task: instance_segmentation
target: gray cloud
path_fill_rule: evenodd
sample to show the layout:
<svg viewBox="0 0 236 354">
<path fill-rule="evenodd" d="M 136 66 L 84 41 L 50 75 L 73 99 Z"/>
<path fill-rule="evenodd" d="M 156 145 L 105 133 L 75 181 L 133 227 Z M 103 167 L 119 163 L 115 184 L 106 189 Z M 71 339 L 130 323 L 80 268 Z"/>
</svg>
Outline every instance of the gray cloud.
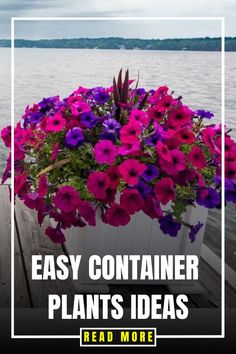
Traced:
<svg viewBox="0 0 236 354">
<path fill-rule="evenodd" d="M 236 35 L 236 20 L 235 22 L 236 5 L 235 0 L 213 0 L 215 1 L 203 0 L 194 1 L 186 0 L 121 0 L 56 0 L 0 0 L 0 34 L 1 38 L 7 38 L 10 34 L 10 17 L 27 17 L 58 16 L 56 17 L 71 16 L 226 16 L 227 24 L 227 35 Z M 176 33 L 176 36 L 191 36 L 217 35 L 219 28 L 211 24 L 206 26 L 201 24 L 192 23 L 191 26 L 173 22 L 169 29 L 164 25 L 159 26 L 159 31 L 155 30 L 155 26 L 145 25 L 140 27 L 133 25 L 128 25 L 127 21 L 121 29 L 116 23 L 111 26 L 107 24 L 100 25 L 96 27 L 90 23 L 89 26 L 79 24 L 68 23 L 65 29 L 65 23 L 51 23 L 45 22 L 44 25 L 36 24 L 24 24 L 17 26 L 17 36 L 28 38 L 49 38 L 75 36 L 81 35 L 86 36 L 94 36 L 93 32 L 103 36 L 116 35 L 120 34 L 129 37 L 137 36 L 146 37 L 158 36 L 161 38 L 170 36 Z"/>
</svg>

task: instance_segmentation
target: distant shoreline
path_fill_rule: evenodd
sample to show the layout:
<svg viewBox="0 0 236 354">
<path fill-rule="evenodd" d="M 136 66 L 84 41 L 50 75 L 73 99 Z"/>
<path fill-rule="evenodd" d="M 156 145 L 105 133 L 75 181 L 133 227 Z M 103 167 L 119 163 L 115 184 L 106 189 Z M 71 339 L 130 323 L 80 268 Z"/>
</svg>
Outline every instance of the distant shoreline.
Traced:
<svg viewBox="0 0 236 354">
<path fill-rule="evenodd" d="M 60 39 L 43 39 L 37 40 L 15 39 L 15 48 L 39 48 L 78 49 L 98 49 L 143 50 L 156 50 L 179 51 L 221 51 L 221 38 L 212 38 L 208 37 L 202 38 L 190 38 L 156 39 L 138 39 L 132 38 L 111 37 L 107 38 L 82 38 Z M 225 50 L 233 52 L 236 51 L 236 37 L 225 37 Z M 0 47 L 11 48 L 11 41 L 8 39 L 2 39 L 0 42 Z"/>
</svg>

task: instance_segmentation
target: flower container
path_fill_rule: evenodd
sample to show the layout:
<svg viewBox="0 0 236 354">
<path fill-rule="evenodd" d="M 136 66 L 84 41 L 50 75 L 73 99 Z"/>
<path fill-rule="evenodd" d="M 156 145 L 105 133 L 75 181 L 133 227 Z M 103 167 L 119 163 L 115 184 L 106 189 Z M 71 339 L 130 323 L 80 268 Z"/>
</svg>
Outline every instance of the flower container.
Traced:
<svg viewBox="0 0 236 354">
<path fill-rule="evenodd" d="M 114 280 L 108 281 L 101 279 L 97 281 L 91 280 L 88 275 L 88 258 L 92 255 L 98 255 L 101 257 L 107 255 L 152 255 L 193 255 L 200 256 L 208 210 L 201 206 L 197 205 L 196 207 L 188 207 L 186 212 L 183 216 L 184 223 L 195 224 L 200 221 L 204 225 L 200 230 L 194 243 L 191 242 L 188 237 L 188 230 L 185 226 L 179 231 L 177 237 L 170 237 L 166 235 L 160 230 L 159 223 L 154 219 L 152 219 L 142 212 L 136 213 L 128 225 L 120 227 L 115 227 L 105 224 L 99 214 L 97 217 L 96 227 L 87 226 L 83 228 L 72 227 L 64 231 L 66 238 L 65 246 L 69 254 L 82 254 L 80 278 L 76 285 L 79 292 L 109 292 L 108 283 L 113 284 L 117 283 L 122 284 L 148 284 L 157 285 L 159 284 L 168 285 L 171 291 L 175 292 L 196 293 L 202 292 L 200 285 L 194 281 L 173 281 L 169 280 L 149 281 L 135 281 L 130 280 L 116 281 Z"/>
</svg>

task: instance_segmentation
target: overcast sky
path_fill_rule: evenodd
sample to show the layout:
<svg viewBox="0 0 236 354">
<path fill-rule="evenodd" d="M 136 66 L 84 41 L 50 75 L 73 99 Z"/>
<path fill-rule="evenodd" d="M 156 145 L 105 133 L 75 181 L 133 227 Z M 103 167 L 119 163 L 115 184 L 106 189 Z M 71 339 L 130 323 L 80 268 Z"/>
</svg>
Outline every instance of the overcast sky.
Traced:
<svg viewBox="0 0 236 354">
<path fill-rule="evenodd" d="M 236 36 L 236 0 L 72 0 L 0 0 L 0 38 L 10 38 L 10 17 L 36 17 L 49 16 L 53 17 L 94 16 L 194 16 L 225 16 L 226 20 L 226 36 Z M 31 39 L 48 38 L 102 37 L 117 36 L 143 38 L 195 37 L 216 36 L 220 36 L 220 26 L 219 22 L 210 22 L 196 21 L 192 22 L 184 21 L 177 21 L 157 22 L 153 21 L 137 22 L 132 22 L 128 21 L 122 22 L 79 22 L 45 21 L 41 22 L 37 21 L 29 22 L 16 22 L 15 37 Z"/>
</svg>

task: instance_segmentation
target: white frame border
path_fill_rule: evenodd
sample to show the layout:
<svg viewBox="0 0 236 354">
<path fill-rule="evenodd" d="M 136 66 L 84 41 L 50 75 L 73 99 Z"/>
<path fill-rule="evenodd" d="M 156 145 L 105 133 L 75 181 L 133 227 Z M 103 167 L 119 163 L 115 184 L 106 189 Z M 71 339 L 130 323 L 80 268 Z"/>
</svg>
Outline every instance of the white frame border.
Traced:
<svg viewBox="0 0 236 354">
<path fill-rule="evenodd" d="M 225 17 L 11 17 L 11 124 L 12 132 L 14 132 L 14 57 L 14 36 L 15 22 L 18 21 L 160 21 L 171 20 L 180 21 L 184 20 L 191 21 L 219 21 L 221 25 L 221 116 L 222 130 L 225 125 Z M 203 338 L 225 338 L 225 202 L 225 191 L 222 187 L 221 204 L 222 204 L 221 219 L 221 333 L 217 335 L 157 335 L 156 338 L 171 338 L 175 339 L 182 338 Z M 14 252 L 14 232 L 15 228 L 14 211 L 14 177 L 11 180 L 11 250 L 11 339 L 63 339 L 67 338 L 80 339 L 80 335 L 16 335 L 14 327 Z M 224 158 L 225 152 L 225 138 L 223 133 L 221 140 L 222 146 L 222 154 L 221 169 L 222 179 L 224 182 L 225 176 L 225 162 Z M 14 176 L 14 133 L 12 133 L 11 139 L 12 153 L 11 158 L 12 176 Z"/>
</svg>

